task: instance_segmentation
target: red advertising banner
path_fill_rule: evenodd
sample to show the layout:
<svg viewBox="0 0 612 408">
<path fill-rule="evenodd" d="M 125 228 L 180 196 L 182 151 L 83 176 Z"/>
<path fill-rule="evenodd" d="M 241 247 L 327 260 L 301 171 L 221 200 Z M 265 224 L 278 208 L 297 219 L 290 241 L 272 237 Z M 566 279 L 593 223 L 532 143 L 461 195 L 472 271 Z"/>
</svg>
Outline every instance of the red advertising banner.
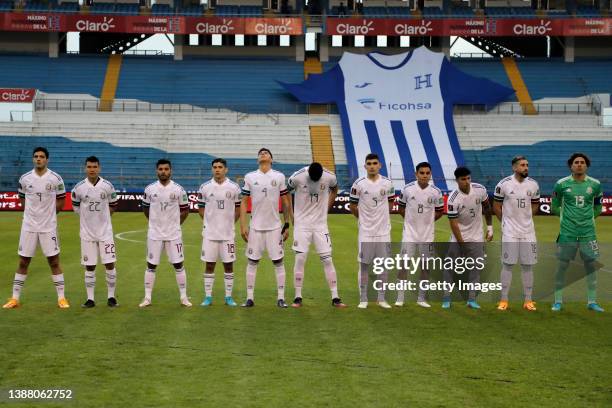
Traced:
<svg viewBox="0 0 612 408">
<path fill-rule="evenodd" d="M 302 18 L 250 18 L 228 17 L 208 17 L 204 18 L 192 17 L 185 17 L 184 33 L 195 34 L 214 34 L 233 35 L 237 34 L 250 35 L 299 35 L 303 34 Z"/>
<path fill-rule="evenodd" d="M 4 88 L 0 88 L 0 103 L 31 103 L 34 98 L 36 93 L 36 89 L 28 89 L 12 88 L 8 89 Z"/>
<path fill-rule="evenodd" d="M 244 34 L 251 35 L 301 35 L 303 32 L 302 18 L 244 18 Z"/>
<path fill-rule="evenodd" d="M 566 21 L 564 25 L 564 36 L 612 36 L 612 19 L 598 18 L 577 18 Z"/>
</svg>

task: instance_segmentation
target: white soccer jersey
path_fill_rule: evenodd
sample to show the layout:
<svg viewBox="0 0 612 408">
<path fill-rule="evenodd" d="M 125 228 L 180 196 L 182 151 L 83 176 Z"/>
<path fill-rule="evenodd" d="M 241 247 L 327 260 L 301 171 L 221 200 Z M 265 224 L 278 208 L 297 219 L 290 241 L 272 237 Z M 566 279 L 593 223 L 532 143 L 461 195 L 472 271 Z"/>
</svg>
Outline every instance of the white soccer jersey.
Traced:
<svg viewBox="0 0 612 408">
<path fill-rule="evenodd" d="M 250 196 L 252 206 L 250 227 L 259 231 L 266 231 L 281 228 L 281 223 L 279 213 L 279 201 L 280 197 L 288 193 L 285 183 L 285 176 L 281 173 L 271 168 L 268 172 L 264 173 L 260 170 L 249 173 L 245 175 L 242 193 L 245 196 Z"/>
<path fill-rule="evenodd" d="M 66 192 L 63 179 L 56 173 L 49 169 L 41 176 L 37 175 L 35 170 L 25 173 L 19 180 L 18 192 L 20 197 L 25 199 L 25 207 L 23 217 L 22 230 L 32 232 L 49 232 L 56 231 L 57 224 L 56 209 L 56 200 L 65 197 Z"/>
<path fill-rule="evenodd" d="M 199 187 L 198 194 L 198 207 L 205 208 L 202 235 L 209 240 L 224 241 L 228 240 L 233 241 L 235 238 L 235 208 L 240 206 L 240 187 L 234 182 L 227 178 L 220 184 L 213 179 L 204 183 Z"/>
<path fill-rule="evenodd" d="M 332 173 L 324 169 L 321 179 L 316 182 L 312 181 L 308 174 L 308 166 L 294 173 L 288 180 L 288 186 L 289 190 L 295 190 L 294 217 L 295 228 L 311 231 L 328 231 L 327 219 L 328 211 L 328 202 L 331 189 L 337 186 L 336 176 Z"/>
<path fill-rule="evenodd" d="M 505 178 L 498 183 L 495 189 L 494 197 L 495 201 L 502 202 L 502 233 L 506 236 L 514 238 L 523 238 L 535 235 L 535 229 L 533 221 L 531 206 L 532 203 L 539 203 L 540 193 L 538 182 L 528 177 L 521 182 L 519 182 L 514 175 Z"/>
<path fill-rule="evenodd" d="M 188 198 L 184 189 L 178 184 L 173 181 L 171 181 L 165 186 L 158 181 L 146 187 L 142 203 L 143 207 L 149 207 L 149 218 L 148 239 L 158 241 L 169 241 L 181 239 L 182 235 L 180 223 L 180 211 L 188 208 Z"/>
<path fill-rule="evenodd" d="M 405 211 L 402 242 L 406 242 L 427 243 L 434 242 L 434 233 L 435 211 L 442 211 L 444 205 L 442 193 L 440 189 L 430 184 L 425 189 L 421 188 L 417 182 L 414 181 L 404 186 L 402 190 L 399 201 L 399 206 L 405 207 Z"/>
<path fill-rule="evenodd" d="M 87 241 L 104 241 L 111 240 L 113 237 L 110 208 L 117 205 L 117 195 L 113 185 L 106 180 L 100 177 L 94 185 L 87 178 L 76 184 L 71 193 L 73 208 L 79 210 L 80 224 L 80 239 Z"/>
<path fill-rule="evenodd" d="M 388 202 L 393 200 L 395 193 L 392 181 L 385 177 L 379 175 L 378 179 L 373 181 L 366 177 L 357 179 L 352 186 L 350 196 L 350 203 L 358 203 L 359 217 L 359 235 L 363 237 L 367 236 L 371 237 L 388 235 L 391 231 L 391 227 Z"/>
<path fill-rule="evenodd" d="M 488 200 L 487 192 L 485 187 L 477 183 L 471 183 L 470 190 L 467 194 L 458 189 L 451 192 L 447 204 L 447 214 L 449 219 L 456 219 L 464 242 L 484 242 L 482 215 L 482 204 Z M 456 242 L 455 236 L 451 233 L 451 242 Z"/>
</svg>

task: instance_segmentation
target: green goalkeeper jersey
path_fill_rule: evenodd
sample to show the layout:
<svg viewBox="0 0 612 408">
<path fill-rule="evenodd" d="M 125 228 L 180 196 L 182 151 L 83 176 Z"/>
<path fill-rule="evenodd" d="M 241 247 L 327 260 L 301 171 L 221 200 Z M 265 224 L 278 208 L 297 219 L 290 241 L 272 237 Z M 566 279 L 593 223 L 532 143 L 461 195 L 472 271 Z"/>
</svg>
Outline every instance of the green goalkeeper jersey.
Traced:
<svg viewBox="0 0 612 408">
<path fill-rule="evenodd" d="M 595 223 L 594 219 L 601 213 L 602 208 L 601 204 L 602 194 L 601 185 L 599 181 L 587 175 L 584 181 L 576 181 L 571 175 L 557 181 L 554 187 L 551 212 L 556 215 L 560 215 L 560 234 L 573 237 L 584 237 L 595 236 Z"/>
</svg>

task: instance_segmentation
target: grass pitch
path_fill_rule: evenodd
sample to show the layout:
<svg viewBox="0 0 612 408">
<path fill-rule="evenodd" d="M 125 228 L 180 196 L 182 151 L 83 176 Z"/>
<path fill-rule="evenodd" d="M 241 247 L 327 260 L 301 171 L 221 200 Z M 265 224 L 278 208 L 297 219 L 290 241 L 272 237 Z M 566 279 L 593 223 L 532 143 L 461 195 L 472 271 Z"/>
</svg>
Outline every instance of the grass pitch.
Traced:
<svg viewBox="0 0 612 408">
<path fill-rule="evenodd" d="M 56 297 L 45 259 L 38 255 L 32 263 L 19 310 L 0 311 L 0 329 L 4 335 L 0 363 L 0 404 L 7 403 L 7 389 L 73 389 L 73 402 L 47 402 L 42 406 L 107 407 L 201 407 L 373 406 L 380 407 L 431 406 L 612 406 L 612 381 L 609 376 L 612 358 L 612 308 L 609 270 L 601 270 L 599 295 L 606 313 L 596 314 L 585 310 L 583 285 L 578 290 L 580 301 L 568 303 L 563 313 L 553 314 L 544 302 L 536 313 L 524 312 L 516 302 L 506 314 L 496 311 L 493 303 L 482 301 L 483 310 L 473 311 L 460 304 L 444 312 L 436 302 L 431 310 L 420 309 L 411 302 L 402 309 L 382 310 L 372 305 L 368 310 L 358 310 L 356 221 L 350 216 L 329 216 L 341 297 L 351 307 L 344 310 L 333 309 L 318 258 L 311 252 L 306 268 L 303 309 L 278 310 L 275 305 L 275 280 L 270 261 L 262 261 L 258 271 L 254 310 L 222 306 L 223 282 L 219 265 L 215 285 L 215 305 L 206 309 L 197 306 L 203 296 L 202 267 L 198 257 L 201 241 L 199 216 L 191 214 L 183 228 L 189 293 L 195 306 L 189 310 L 179 307 L 174 272 L 167 262 L 159 266 L 152 307 L 140 311 L 137 306 L 143 295 L 146 220 L 142 214 L 119 213 L 114 216 L 114 231 L 124 239 L 116 239 L 119 309 L 105 307 L 106 290 L 102 268 L 98 268 L 95 309 L 80 309 L 85 297 L 82 268 L 79 264 L 78 218 L 74 214 L 62 213 L 59 218 L 63 265 L 70 310 L 60 310 L 55 307 Z M 0 213 L 0 260 L 0 295 L 10 296 L 20 224 L 20 213 Z M 538 242 L 554 242 L 558 229 L 558 218 L 537 217 Z M 245 298 L 243 243 L 239 241 L 234 298 L 240 302 Z M 612 217 L 598 219 L 598 234 L 603 249 L 612 242 Z M 287 242 L 287 301 L 293 299 L 292 278 L 293 257 Z M 437 222 L 437 240 L 446 240 L 450 231 L 445 217 Z M 394 217 L 392 234 L 397 241 L 401 236 L 401 219 Z M 40 406 L 41 402 L 9 402 L 9 406 Z M 512 286 L 521 287 L 518 270 Z M 547 261 L 554 268 L 554 257 Z"/>
</svg>

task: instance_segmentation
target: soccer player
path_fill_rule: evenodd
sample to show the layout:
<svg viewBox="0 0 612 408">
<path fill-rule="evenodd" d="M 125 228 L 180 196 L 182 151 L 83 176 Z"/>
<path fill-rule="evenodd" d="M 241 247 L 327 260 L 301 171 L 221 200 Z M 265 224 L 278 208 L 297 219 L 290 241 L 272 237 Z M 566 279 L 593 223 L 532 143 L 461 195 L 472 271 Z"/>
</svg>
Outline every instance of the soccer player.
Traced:
<svg viewBox="0 0 612 408">
<path fill-rule="evenodd" d="M 385 258 L 390 256 L 391 227 L 390 220 L 390 213 L 392 208 L 395 191 L 392 181 L 380 174 L 381 164 L 379 156 L 370 152 L 365 158 L 365 168 L 368 176 L 357 179 L 352 186 L 349 201 L 350 211 L 358 220 L 358 240 L 359 246 L 358 261 L 360 265 L 358 278 L 360 293 L 360 301 L 358 308 L 365 309 L 368 305 L 368 275 L 370 267 L 375 258 Z M 377 304 L 381 307 L 387 309 L 392 308 L 385 299 L 385 289 L 380 289 L 377 296 Z M 380 277 L 384 284 L 387 280 L 387 272 L 383 272 Z"/>
<path fill-rule="evenodd" d="M 201 259 L 205 264 L 204 281 L 205 297 L 200 306 L 208 306 L 212 304 L 212 295 L 215 275 L 214 271 L 217 260 L 221 260 L 224 268 L 225 304 L 233 307 L 238 306 L 232 297 L 232 293 L 234 277 L 233 266 L 235 259 L 235 234 L 234 225 L 240 214 L 241 191 L 239 185 L 226 177 L 228 171 L 226 159 L 217 158 L 212 161 L 212 168 L 213 178 L 201 185 L 198 191 L 198 211 L 203 220 L 203 237 Z"/>
<path fill-rule="evenodd" d="M 27 276 L 28 267 L 39 243 L 51 269 L 52 277 L 58 297 L 58 307 L 64 309 L 70 306 L 64 294 L 64 278 L 59 259 L 60 250 L 57 229 L 57 214 L 63 207 L 66 193 L 63 180 L 58 174 L 48 169 L 49 151 L 43 147 L 38 147 L 33 150 L 33 159 L 34 169 L 20 177 L 18 191 L 21 204 L 24 211 L 18 251 L 19 263 L 14 279 L 12 296 L 2 308 L 10 309 L 19 307 L 20 294 Z"/>
<path fill-rule="evenodd" d="M 480 184 L 471 182 L 471 171 L 466 167 L 458 167 L 454 172 L 458 188 L 449 195 L 447 206 L 447 214 L 452 232 L 448 257 L 456 258 L 461 256 L 473 259 L 484 258 L 484 240 L 482 216 L 484 215 L 487 226 L 486 242 L 490 242 L 493 238 L 492 211 L 486 188 Z M 467 306 L 473 309 L 481 309 L 476 300 L 476 290 L 469 290 Z M 480 283 L 480 269 L 474 268 L 469 273 L 469 283 Z M 442 308 L 447 309 L 451 307 L 450 291 L 445 291 Z M 445 270 L 445 282 L 452 282 L 452 270 Z"/>
<path fill-rule="evenodd" d="M 283 245 L 288 236 L 288 229 L 293 220 L 291 199 L 285 184 L 285 176 L 272 168 L 273 157 L 271 151 L 266 148 L 261 148 L 258 153 L 258 161 L 259 169 L 245 175 L 240 211 L 241 234 L 247 245 L 246 251 L 247 263 L 246 273 L 247 289 L 247 299 L 242 307 L 254 307 L 254 290 L 258 263 L 265 249 L 274 265 L 277 284 L 277 307 L 282 308 L 288 308 L 284 299 L 285 287 L 285 269 L 283 261 L 284 252 Z M 250 227 L 248 223 L 247 209 L 249 196 L 252 204 Z M 282 207 L 284 224 L 281 224 L 278 210 L 279 200 L 282 200 Z"/>
<path fill-rule="evenodd" d="M 537 182 L 528 176 L 528 160 L 523 156 L 515 156 L 511 161 L 514 174 L 501 180 L 495 188 L 493 209 L 496 216 L 501 221 L 502 237 L 502 259 L 501 280 L 502 288 L 501 299 L 497 308 L 503 311 L 508 310 L 508 296 L 512 279 L 512 269 L 518 262 L 521 266 L 524 299 L 523 308 L 529 311 L 536 311 L 536 303 L 532 300 L 533 282 L 533 267 L 537 262 L 537 245 L 533 217 L 539 209 L 540 188 Z"/>
<path fill-rule="evenodd" d="M 302 291 L 305 265 L 310 244 L 313 243 L 322 263 L 326 278 L 331 292 L 332 306 L 340 308 L 347 307 L 341 301 L 338 295 L 336 270 L 332 261 L 332 246 L 327 222 L 328 210 L 333 206 L 338 189 L 336 175 L 326 170 L 320 163 L 314 162 L 308 166 L 296 171 L 288 180 L 289 191 L 295 191 L 294 206 L 294 234 L 293 249 L 295 253 L 294 276 L 295 297 L 292 307 L 299 308 L 303 305 Z"/>
<path fill-rule="evenodd" d="M 166 254 L 176 273 L 176 279 L 180 294 L 180 302 L 182 306 L 188 307 L 192 306 L 187 296 L 186 289 L 186 272 L 183 264 L 184 258 L 181 225 L 187 217 L 189 212 L 188 197 L 183 187 L 171 180 L 172 173 L 171 162 L 166 159 L 159 159 L 156 165 L 158 181 L 146 186 L 142 203 L 144 213 L 148 220 L 147 249 L 148 256 L 144 282 L 145 290 L 145 296 L 139 307 L 143 308 L 151 305 L 151 298 L 155 280 L 156 267 L 160 262 L 162 250 L 165 250 Z"/>
<path fill-rule="evenodd" d="M 75 185 L 71 193 L 72 202 L 74 211 L 79 214 L 80 222 L 81 254 L 81 264 L 85 266 L 85 283 L 87 295 L 87 300 L 81 307 L 90 308 L 95 306 L 94 294 L 96 279 L 95 270 L 99 256 L 106 269 L 107 297 L 107 306 L 112 307 L 119 306 L 115 297 L 116 277 L 116 271 L 115 267 L 116 255 L 111 219 L 117 205 L 117 195 L 113 185 L 108 181 L 99 176 L 101 169 L 99 159 L 93 155 L 85 159 L 85 170 L 87 177 Z"/>
<path fill-rule="evenodd" d="M 443 214 L 444 201 L 441 190 L 430 183 L 432 175 L 430 163 L 422 162 L 417 165 L 415 171 L 416 181 L 407 184 L 402 190 L 399 202 L 399 213 L 404 219 L 402 239 L 402 254 L 411 257 L 431 257 L 435 256 L 434 245 L 434 224 Z M 417 305 L 426 308 L 432 307 L 427 301 L 425 290 L 419 288 Z M 395 306 L 400 307 L 404 306 L 405 290 L 399 290 Z M 421 267 L 420 281 L 429 280 L 429 269 Z M 407 277 L 407 270 L 399 270 L 398 279 L 404 281 Z"/>
<path fill-rule="evenodd" d="M 595 261 L 599 256 L 599 251 L 595 229 L 595 218 L 601 214 L 602 208 L 601 202 L 602 196 L 601 183 L 586 174 L 591 163 L 587 155 L 580 153 L 573 153 L 567 162 L 571 175 L 557 181 L 554 187 L 552 203 L 552 214 L 560 216 L 560 232 L 557 239 L 558 245 L 558 264 L 555 281 L 555 300 L 551 310 L 556 311 L 562 310 L 562 289 L 565 283 L 565 274 L 569 266 L 569 262 L 574 259 L 578 248 L 584 264 L 587 281 L 587 309 L 602 313 L 604 309 L 596 303 L 596 289 L 597 285 Z"/>
</svg>

